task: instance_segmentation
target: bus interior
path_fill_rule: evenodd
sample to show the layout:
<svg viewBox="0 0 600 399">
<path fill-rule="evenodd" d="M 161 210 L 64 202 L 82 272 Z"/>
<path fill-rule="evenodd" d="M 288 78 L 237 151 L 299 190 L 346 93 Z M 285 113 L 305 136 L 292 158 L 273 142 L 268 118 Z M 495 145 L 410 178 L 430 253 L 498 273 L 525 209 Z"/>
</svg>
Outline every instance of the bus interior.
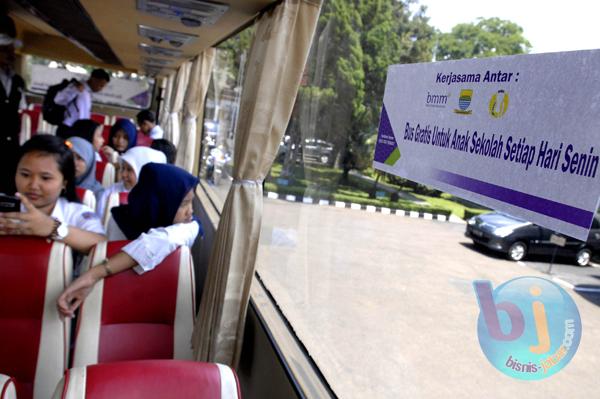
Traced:
<svg viewBox="0 0 600 399">
<path fill-rule="evenodd" d="M 373 110 L 381 106 L 381 98 L 370 98 L 347 82 L 371 81 L 370 73 L 351 75 L 349 65 L 357 56 L 354 35 L 339 22 L 355 18 L 335 8 L 339 1 L 298 0 L 6 0 L 3 9 L 16 22 L 18 45 L 14 70 L 26 79 L 27 108 L 21 111 L 21 144 L 36 134 L 54 134 L 57 128 L 45 121 L 40 109 L 47 88 L 66 78 L 84 79 L 94 67 L 108 70 L 112 78 L 105 91 L 94 96 L 92 118 L 103 125 L 105 140 L 112 124 L 121 117 L 133 120 L 139 111 L 150 108 L 177 149 L 176 164 L 201 179 L 194 198 L 194 211 L 205 231 L 188 253 L 183 250 L 164 261 L 172 268 L 191 263 L 194 270 L 186 275 L 193 303 L 185 317 L 194 356 L 156 355 L 228 365 L 235 371 L 236 384 L 243 398 L 326 398 L 553 397 L 598 397 L 592 378 L 600 365 L 598 298 L 583 289 L 572 293 L 586 327 L 577 358 L 565 370 L 540 384 L 509 379 L 489 366 L 480 350 L 475 327 L 478 310 L 470 281 L 484 278 L 496 283 L 525 275 L 542 275 L 550 261 L 544 256 L 512 263 L 492 251 L 484 251 L 464 236 L 467 219 L 484 211 L 476 204 L 415 185 L 402 192 L 394 188 L 403 179 L 372 178 L 357 170 L 369 170 L 372 158 L 376 125 L 368 133 L 352 126 L 353 114 L 361 106 L 342 101 L 347 96 Z M 128 371 L 115 363 L 104 382 L 135 392 L 136 373 L 176 390 L 199 383 L 191 373 L 181 377 L 147 363 Z M 38 363 L 28 375 L 28 388 L 17 387 L 17 398 L 50 398 L 54 390 L 36 389 L 39 374 L 47 368 L 42 355 L 19 363 Z M 557 261 L 556 269 L 576 278 L 570 285 L 596 288 L 594 267 L 582 278 L 571 258 Z M 67 345 L 63 372 L 77 365 L 110 364 L 110 356 L 96 353 L 95 361 L 77 361 L 94 342 L 77 351 Z M 151 304 L 171 270 L 166 265 L 155 278 L 156 285 L 135 292 Z M 119 249 L 118 243 L 99 244 L 90 257 L 92 263 Z M 12 248 L 2 264 L 34 249 L 12 241 L 1 248 Z M 39 250 L 48 260 L 62 249 L 39 244 Z M 451 203 L 465 213 L 462 219 L 436 205 Z M 123 343 L 122 347 L 150 346 L 151 339 Z M 85 386 L 85 378 L 72 373 L 69 385 Z M 103 171 L 96 177 L 112 184 L 115 175 Z M 221 389 L 220 394 L 193 397 L 238 397 Z M 354 195 L 364 196 L 364 204 L 353 204 Z M 417 46 L 418 38 L 411 40 L 407 32 L 407 46 Z M 156 358 L 135 354 L 129 360 Z M 60 380 L 43 381 L 54 388 Z M 437 203 L 425 203 L 430 193 Z M 1 333 L 2 341 L 15 338 Z"/>
</svg>

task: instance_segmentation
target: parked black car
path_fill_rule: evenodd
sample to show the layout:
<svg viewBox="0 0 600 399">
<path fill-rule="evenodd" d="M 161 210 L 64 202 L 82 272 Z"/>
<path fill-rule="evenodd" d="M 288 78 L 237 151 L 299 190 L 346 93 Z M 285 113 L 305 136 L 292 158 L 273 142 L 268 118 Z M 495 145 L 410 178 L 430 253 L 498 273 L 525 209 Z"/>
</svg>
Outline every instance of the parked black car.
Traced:
<svg viewBox="0 0 600 399">
<path fill-rule="evenodd" d="M 594 255 L 600 251 L 600 220 L 595 216 L 588 239 L 586 243 L 564 235 L 566 242 L 565 247 L 559 247 L 550 241 L 551 235 L 556 234 L 551 230 L 503 213 L 493 212 L 473 217 L 468 220 L 465 235 L 473 240 L 475 244 L 483 245 L 490 249 L 506 253 L 509 259 L 519 261 L 529 254 L 553 254 L 556 249 L 556 255 L 573 257 L 578 266 L 587 266 Z"/>
</svg>

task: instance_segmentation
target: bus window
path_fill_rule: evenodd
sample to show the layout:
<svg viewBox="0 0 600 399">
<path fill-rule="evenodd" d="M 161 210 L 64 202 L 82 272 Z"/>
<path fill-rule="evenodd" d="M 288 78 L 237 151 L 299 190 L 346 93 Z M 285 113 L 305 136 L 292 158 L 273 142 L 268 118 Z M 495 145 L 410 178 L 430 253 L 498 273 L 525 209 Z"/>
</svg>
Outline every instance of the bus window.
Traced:
<svg viewBox="0 0 600 399">
<path fill-rule="evenodd" d="M 234 136 L 239 110 L 244 74 L 245 64 L 254 29 L 251 27 L 241 32 L 218 46 L 206 101 L 204 116 L 200 177 L 208 184 L 208 188 L 215 196 L 217 205 L 220 209 L 230 188 L 232 179 L 234 144 Z"/>
</svg>

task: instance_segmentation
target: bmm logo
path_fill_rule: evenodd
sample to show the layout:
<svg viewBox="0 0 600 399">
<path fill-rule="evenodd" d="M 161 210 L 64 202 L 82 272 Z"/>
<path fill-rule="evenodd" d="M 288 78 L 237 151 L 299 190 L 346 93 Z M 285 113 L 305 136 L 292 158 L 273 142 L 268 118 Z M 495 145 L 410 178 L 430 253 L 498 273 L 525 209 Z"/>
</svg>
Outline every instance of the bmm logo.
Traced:
<svg viewBox="0 0 600 399">
<path fill-rule="evenodd" d="M 491 281 L 477 281 L 473 283 L 480 310 L 478 321 L 478 336 L 480 345 L 485 355 L 493 366 L 508 376 L 525 380 L 538 380 L 552 376 L 566 366 L 576 353 L 582 334 L 581 321 L 578 310 L 573 300 L 561 287 L 546 279 L 535 277 L 522 277 L 507 281 L 492 291 Z"/>
<path fill-rule="evenodd" d="M 468 109 L 471 103 L 473 93 L 473 89 L 462 89 L 460 93 L 459 100 L 459 108 L 454 110 L 455 113 L 467 115 L 473 113 L 471 112 L 473 111 Z"/>
<path fill-rule="evenodd" d="M 426 106 L 428 107 L 445 108 L 447 104 L 448 100 L 449 94 L 432 94 L 428 92 L 427 91 Z"/>
</svg>

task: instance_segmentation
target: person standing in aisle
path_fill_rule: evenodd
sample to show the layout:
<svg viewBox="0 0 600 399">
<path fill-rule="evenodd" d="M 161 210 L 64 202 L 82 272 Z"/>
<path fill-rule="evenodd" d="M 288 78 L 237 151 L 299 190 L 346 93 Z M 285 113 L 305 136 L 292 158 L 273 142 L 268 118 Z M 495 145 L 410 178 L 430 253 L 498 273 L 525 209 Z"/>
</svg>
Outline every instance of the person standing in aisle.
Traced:
<svg viewBox="0 0 600 399">
<path fill-rule="evenodd" d="M 84 119 L 90 119 L 92 104 L 92 93 L 97 93 L 103 90 L 106 85 L 110 82 L 110 76 L 104 69 L 94 69 L 91 74 L 90 78 L 85 82 L 73 81 L 64 89 L 57 93 L 53 100 L 57 104 L 65 107 L 64 119 L 61 125 L 57 128 L 56 135 L 64 139 L 68 138 L 70 134 L 69 129 L 77 120 Z"/>
<path fill-rule="evenodd" d="M 19 149 L 20 119 L 19 110 L 26 108 L 25 97 L 25 84 L 23 78 L 14 72 L 15 54 L 16 32 L 14 21 L 7 15 L 0 15 L 0 120 L 2 120 L 2 129 L 0 135 L 0 191 L 10 195 L 14 194 L 16 190 L 14 177 Z"/>
</svg>

